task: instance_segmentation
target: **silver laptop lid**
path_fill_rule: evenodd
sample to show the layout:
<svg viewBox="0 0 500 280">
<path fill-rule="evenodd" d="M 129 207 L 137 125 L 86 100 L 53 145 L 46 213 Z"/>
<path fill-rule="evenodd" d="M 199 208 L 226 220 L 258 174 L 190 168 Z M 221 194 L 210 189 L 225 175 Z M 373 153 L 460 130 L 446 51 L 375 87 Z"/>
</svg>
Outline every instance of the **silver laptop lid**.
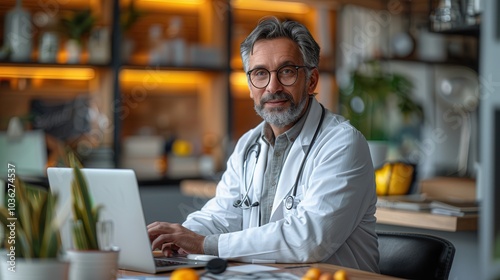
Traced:
<svg viewBox="0 0 500 280">
<path fill-rule="evenodd" d="M 137 182 L 135 174 L 133 170 L 125 169 L 84 169 L 82 171 L 87 181 L 90 192 L 94 200 L 94 205 L 100 204 L 104 206 L 101 212 L 101 219 L 113 221 L 114 230 L 113 235 L 114 244 L 120 248 L 119 261 L 119 268 L 150 273 L 156 273 L 155 264 L 147 231 Z M 73 176 L 73 170 L 70 168 L 47 168 L 50 189 L 60 194 L 59 210 L 64 208 L 67 201 L 71 199 L 71 183 Z M 69 249 L 72 247 L 71 242 L 71 236 L 68 219 L 63 225 L 61 233 L 61 238 L 63 242 L 63 249 Z M 71 211 L 71 207 L 66 207 L 66 211 Z"/>
</svg>

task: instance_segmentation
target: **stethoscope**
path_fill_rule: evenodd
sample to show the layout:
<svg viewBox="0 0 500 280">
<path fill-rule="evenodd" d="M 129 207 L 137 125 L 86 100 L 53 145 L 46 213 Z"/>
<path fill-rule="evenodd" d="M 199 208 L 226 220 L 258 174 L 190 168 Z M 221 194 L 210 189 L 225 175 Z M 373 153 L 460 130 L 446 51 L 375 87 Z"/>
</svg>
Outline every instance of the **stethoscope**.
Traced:
<svg viewBox="0 0 500 280">
<path fill-rule="evenodd" d="M 251 154 L 254 153 L 255 155 L 254 167 L 252 173 L 254 173 L 256 164 L 261 151 L 261 145 L 259 141 L 262 134 L 259 134 L 254 143 L 246 150 L 243 161 L 243 176 L 245 183 L 245 188 L 246 190 L 244 196 L 240 199 L 236 200 L 233 204 L 234 207 L 244 209 L 249 209 L 260 205 L 258 201 L 251 203 L 249 196 L 250 187 L 253 181 L 253 176 L 251 177 L 250 184 L 247 184 L 247 178 L 248 164 Z M 300 179 L 304 169 L 305 163 L 311 149 L 315 142 L 318 135 L 323 122 L 325 113 L 325 109 L 321 103 L 322 111 L 320 122 L 319 122 L 309 146 L 304 157 L 302 161 L 291 192 L 285 199 L 285 209 L 290 210 L 295 207 L 297 188 Z"/>
</svg>

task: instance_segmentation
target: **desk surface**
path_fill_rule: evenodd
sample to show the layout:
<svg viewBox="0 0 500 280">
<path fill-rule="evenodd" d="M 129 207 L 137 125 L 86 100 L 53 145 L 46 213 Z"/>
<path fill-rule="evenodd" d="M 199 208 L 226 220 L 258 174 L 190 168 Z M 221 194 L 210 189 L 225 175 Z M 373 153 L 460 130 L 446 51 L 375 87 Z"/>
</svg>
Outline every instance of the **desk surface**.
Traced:
<svg viewBox="0 0 500 280">
<path fill-rule="evenodd" d="M 264 264 L 267 266 L 273 266 L 281 269 L 272 272 L 287 272 L 295 275 L 300 277 L 304 275 L 310 267 L 317 267 L 323 272 L 328 272 L 333 273 L 341 269 L 345 270 L 347 274 L 349 280 L 388 279 L 399 279 L 393 277 L 364 271 L 355 269 L 347 268 L 330 264 L 320 263 L 316 263 L 312 264 Z M 118 277 L 135 276 L 153 276 L 150 274 L 124 270 L 119 270 Z M 171 273 L 158 273 L 160 274 L 155 274 L 155 276 L 169 276 Z M 230 263 L 231 266 L 236 265 L 246 265 L 241 263 Z M 201 274 L 205 269 L 197 269 Z"/>
</svg>

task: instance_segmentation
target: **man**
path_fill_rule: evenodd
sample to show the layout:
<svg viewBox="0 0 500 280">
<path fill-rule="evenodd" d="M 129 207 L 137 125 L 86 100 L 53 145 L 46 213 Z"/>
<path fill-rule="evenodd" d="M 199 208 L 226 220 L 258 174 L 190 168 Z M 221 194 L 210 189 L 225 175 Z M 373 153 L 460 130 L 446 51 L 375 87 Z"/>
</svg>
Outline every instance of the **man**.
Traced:
<svg viewBox="0 0 500 280">
<path fill-rule="evenodd" d="M 288 263 L 311 262 L 325 262 L 374 272 L 378 272 L 378 251 L 374 217 L 376 199 L 373 168 L 367 144 L 363 136 L 343 118 L 328 111 L 313 97 L 318 81 L 319 47 L 307 29 L 301 24 L 291 21 L 280 22 L 276 17 L 263 19 L 241 45 L 241 54 L 256 112 L 265 120 L 242 136 L 227 163 L 228 167 L 217 187 L 216 195 L 201 210 L 190 214 L 182 225 L 163 222 L 149 224 L 148 229 L 153 248 L 161 248 L 167 256 L 178 250 L 187 253 L 202 253 L 245 262 L 275 262 Z"/>
</svg>

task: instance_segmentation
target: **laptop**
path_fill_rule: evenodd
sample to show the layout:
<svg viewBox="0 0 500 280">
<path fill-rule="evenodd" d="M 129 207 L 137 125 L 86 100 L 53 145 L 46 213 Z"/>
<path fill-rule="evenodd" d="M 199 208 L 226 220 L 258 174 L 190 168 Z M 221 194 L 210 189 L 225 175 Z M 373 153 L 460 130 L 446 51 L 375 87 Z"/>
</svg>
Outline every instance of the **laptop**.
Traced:
<svg viewBox="0 0 500 280">
<path fill-rule="evenodd" d="M 83 168 L 82 171 L 87 181 L 88 187 L 95 205 L 101 204 L 105 207 L 101 211 L 101 220 L 111 220 L 113 224 L 113 245 L 120 248 L 118 265 L 120 269 L 136 271 L 147 273 L 155 273 L 174 270 L 178 268 L 187 267 L 193 268 L 198 267 L 203 267 L 208 263 L 205 261 L 193 260 L 186 257 L 155 257 L 152 251 L 142 207 L 138 185 L 134 171 L 130 169 L 90 169 Z M 58 210 L 65 211 L 71 215 L 71 184 L 74 171 L 70 168 L 47 168 L 47 174 L 51 190 L 59 194 Z M 72 248 L 69 218 L 63 224 L 61 230 L 61 239 L 65 250 Z"/>
</svg>

